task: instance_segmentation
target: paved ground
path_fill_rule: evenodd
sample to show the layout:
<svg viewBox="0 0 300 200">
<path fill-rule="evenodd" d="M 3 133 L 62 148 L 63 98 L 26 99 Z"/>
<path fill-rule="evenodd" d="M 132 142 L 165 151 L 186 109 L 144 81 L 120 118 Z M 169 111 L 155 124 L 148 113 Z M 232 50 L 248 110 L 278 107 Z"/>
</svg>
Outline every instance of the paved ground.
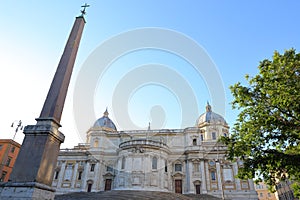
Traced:
<svg viewBox="0 0 300 200">
<path fill-rule="evenodd" d="M 106 200 L 194 200 L 198 199 L 203 200 L 219 200 L 219 198 L 213 197 L 209 195 L 195 195 L 193 194 L 185 195 L 173 193 L 164 192 L 144 191 L 129 191 L 113 190 L 115 191 L 98 192 L 94 193 L 94 192 L 89 193 L 85 192 L 72 193 L 61 195 L 57 195 L 55 196 L 55 200 L 93 200 L 97 199 Z"/>
</svg>

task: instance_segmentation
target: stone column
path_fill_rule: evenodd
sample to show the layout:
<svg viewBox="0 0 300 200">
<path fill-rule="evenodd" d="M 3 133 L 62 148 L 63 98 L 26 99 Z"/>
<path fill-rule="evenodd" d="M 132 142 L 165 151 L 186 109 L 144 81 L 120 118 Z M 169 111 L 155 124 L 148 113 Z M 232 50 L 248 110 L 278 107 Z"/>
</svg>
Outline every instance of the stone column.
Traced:
<svg viewBox="0 0 300 200">
<path fill-rule="evenodd" d="M 248 179 L 248 183 L 250 188 L 250 190 L 255 190 L 254 185 L 254 181 L 252 179 Z"/>
<path fill-rule="evenodd" d="M 66 161 L 62 161 L 61 169 L 59 173 L 59 176 L 57 188 L 61 188 L 61 186 L 64 176 Z"/>
<path fill-rule="evenodd" d="M 95 172 L 94 170 L 95 175 L 94 179 L 94 183 L 93 185 L 95 190 L 99 190 L 100 186 L 99 183 L 100 185 L 101 176 L 100 178 L 101 163 L 99 162 L 98 161 L 95 165 Z"/>
<path fill-rule="evenodd" d="M 241 186 L 240 179 L 234 178 L 236 185 L 236 190 L 241 190 Z M 233 171 L 234 175 L 232 176 L 236 176 L 238 172 L 238 166 L 236 162 L 234 163 L 233 164 Z"/>
<path fill-rule="evenodd" d="M 201 160 L 200 162 L 201 178 L 201 186 L 202 192 L 200 193 L 205 194 L 207 193 L 207 189 L 206 184 L 207 184 L 206 177 L 207 179 L 205 172 L 204 160 Z"/>
<path fill-rule="evenodd" d="M 216 166 L 218 181 L 218 188 L 220 192 L 221 190 L 221 196 L 223 193 L 223 185 L 222 181 L 223 179 L 221 171 L 220 162 L 218 162 L 220 161 L 216 162 Z"/>
<path fill-rule="evenodd" d="M 74 171 L 71 183 L 71 188 L 75 188 L 76 176 L 77 178 L 78 170 L 78 165 L 79 165 L 78 160 L 75 164 L 74 169 L 73 173 Z"/>
<path fill-rule="evenodd" d="M 186 186 L 184 191 L 186 192 L 184 193 L 188 193 L 190 190 L 190 176 L 189 161 L 187 160 L 185 161 L 186 175 Z"/>
<path fill-rule="evenodd" d="M 210 173 L 209 171 L 208 162 L 204 162 L 205 167 L 206 171 L 205 169 L 206 181 L 206 186 L 208 186 L 208 190 L 209 190 L 213 189 L 211 188 Z"/>
<path fill-rule="evenodd" d="M 188 163 L 189 173 L 190 180 L 188 184 L 189 184 L 189 189 L 188 193 L 193 193 L 191 194 L 195 193 L 194 190 L 195 192 L 195 187 L 193 183 L 193 181 L 191 177 L 192 177 L 193 169 L 193 164 L 190 160 Z"/>
<path fill-rule="evenodd" d="M 85 191 L 86 191 L 86 187 L 88 178 L 88 174 L 90 170 L 90 166 L 89 162 L 87 162 L 85 167 L 84 170 L 84 176 L 82 180 L 82 184 L 83 182 L 82 186 L 82 190 Z"/>
</svg>

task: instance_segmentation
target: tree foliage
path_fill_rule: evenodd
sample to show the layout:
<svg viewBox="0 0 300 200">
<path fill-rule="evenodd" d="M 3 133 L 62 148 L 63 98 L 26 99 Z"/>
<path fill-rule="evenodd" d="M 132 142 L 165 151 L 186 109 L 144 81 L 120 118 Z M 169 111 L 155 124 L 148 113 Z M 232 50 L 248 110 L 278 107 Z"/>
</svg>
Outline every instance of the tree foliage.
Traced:
<svg viewBox="0 0 300 200">
<path fill-rule="evenodd" d="M 239 172 L 239 178 L 263 178 L 265 182 L 271 186 L 275 185 L 276 181 L 288 178 L 294 180 L 296 190 L 299 190 L 300 176 L 300 80 L 300 54 L 291 49 L 282 54 L 275 52 L 272 60 L 265 59 L 258 65 L 259 74 L 253 77 L 245 76 L 249 86 L 243 86 L 240 82 L 230 87 L 234 98 L 232 105 L 234 109 L 238 109 L 240 113 L 233 128 L 231 136 L 227 138 L 223 137 L 222 141 L 228 145 L 228 156 L 230 159 L 241 158 L 244 160 L 244 166 Z"/>
</svg>

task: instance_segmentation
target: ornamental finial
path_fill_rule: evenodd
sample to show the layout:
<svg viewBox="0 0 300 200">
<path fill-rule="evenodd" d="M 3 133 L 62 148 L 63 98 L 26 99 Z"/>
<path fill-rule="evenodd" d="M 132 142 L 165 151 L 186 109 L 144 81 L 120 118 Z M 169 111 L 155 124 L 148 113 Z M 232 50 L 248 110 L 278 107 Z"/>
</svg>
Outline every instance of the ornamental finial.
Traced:
<svg viewBox="0 0 300 200">
<path fill-rule="evenodd" d="M 104 113 L 103 112 L 104 116 L 108 117 L 109 113 L 108 114 L 107 107 Z"/>
<path fill-rule="evenodd" d="M 211 112 L 212 111 L 211 106 L 207 100 L 206 111 L 207 112 Z"/>
</svg>

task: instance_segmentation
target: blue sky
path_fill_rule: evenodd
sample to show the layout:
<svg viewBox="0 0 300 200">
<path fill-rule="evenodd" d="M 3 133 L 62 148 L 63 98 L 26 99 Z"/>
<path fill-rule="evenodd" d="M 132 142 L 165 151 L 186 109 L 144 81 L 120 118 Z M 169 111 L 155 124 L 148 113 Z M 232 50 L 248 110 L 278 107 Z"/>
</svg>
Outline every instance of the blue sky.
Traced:
<svg viewBox="0 0 300 200">
<path fill-rule="evenodd" d="M 61 123 L 61 130 L 67 137 L 62 147 L 70 147 L 82 141 L 83 132 L 77 130 L 78 119 L 74 119 L 74 108 L 73 95 L 77 78 L 90 54 L 106 41 L 115 36 L 132 30 L 151 27 L 166 29 L 182 34 L 196 42 L 205 50 L 216 66 L 223 83 L 226 100 L 225 117 L 229 125 L 233 125 L 237 112 L 232 110 L 230 104 L 232 97 L 229 90 L 229 86 L 239 81 L 244 82 L 244 74 L 256 75 L 259 61 L 270 58 L 275 50 L 282 52 L 293 47 L 299 52 L 300 46 L 299 10 L 300 2 L 296 0 L 286 1 L 201 1 L 174 1 L 143 0 L 113 1 L 86 1 L 90 6 L 87 10 L 86 23 L 72 77 Z M 34 119 L 38 117 L 62 52 L 75 18 L 85 1 L 63 1 L 54 0 L 45 2 L 37 1 L 7 1 L 1 2 L 1 9 L 0 66 L 1 109 L 0 117 L 1 121 L 0 132 L 1 138 L 12 138 L 14 131 L 10 126 L 13 121 L 21 119 L 25 125 L 36 124 Z M 179 56 L 155 49 L 146 49 L 123 55 L 112 63 L 103 75 L 99 78 L 93 98 L 94 105 L 85 105 L 93 107 L 96 117 L 101 117 L 104 110 L 108 105 L 113 120 L 117 120 L 112 107 L 113 92 L 116 86 L 132 70 L 142 65 L 149 64 L 159 64 L 164 65 L 178 73 L 188 84 L 194 93 L 198 104 L 195 108 L 199 114 L 204 112 L 204 108 L 207 101 L 211 101 L 211 96 L 204 79 L 193 71 L 191 65 Z M 150 116 L 151 108 L 156 108 L 161 113 L 157 105 L 161 106 L 164 110 L 165 120 L 162 124 L 164 128 L 180 128 L 181 114 L 184 106 L 180 105 L 180 98 L 166 86 L 154 84 L 144 85 L 133 91 L 127 105 L 128 113 L 134 123 L 141 128 L 146 128 L 149 122 L 153 121 Z M 22 142 L 23 134 L 19 132 L 15 140 Z M 192 127 L 196 120 L 190 122 Z M 85 129 L 89 128 L 88 124 Z"/>
</svg>

